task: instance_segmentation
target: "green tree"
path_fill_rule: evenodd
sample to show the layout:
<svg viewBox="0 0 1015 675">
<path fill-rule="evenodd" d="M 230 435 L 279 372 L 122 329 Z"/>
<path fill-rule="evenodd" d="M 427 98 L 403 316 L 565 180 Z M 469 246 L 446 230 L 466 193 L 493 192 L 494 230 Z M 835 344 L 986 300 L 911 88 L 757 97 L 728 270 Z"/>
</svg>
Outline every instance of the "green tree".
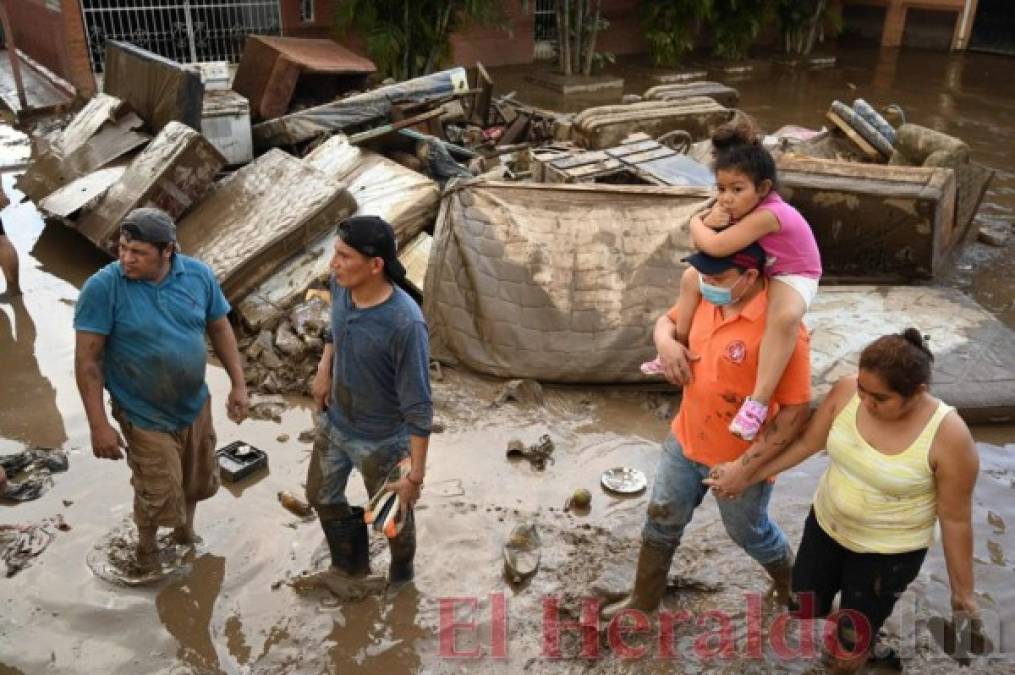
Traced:
<svg viewBox="0 0 1015 675">
<path fill-rule="evenodd" d="M 365 36 L 367 50 L 382 74 L 402 80 L 433 72 L 451 55 L 450 35 L 471 23 L 492 26 L 505 25 L 504 3 L 497 0 L 342 0 L 336 7 L 336 23 L 339 36 L 355 33 Z"/>
<path fill-rule="evenodd" d="M 712 5 L 711 20 L 709 26 L 713 39 L 713 54 L 721 59 L 740 60 L 746 58 L 749 48 L 754 44 L 761 29 L 772 16 L 773 0 L 713 0 Z"/>
<path fill-rule="evenodd" d="M 643 0 L 641 4 L 642 23 L 645 36 L 653 62 L 660 66 L 676 66 L 683 56 L 694 48 L 698 31 L 701 25 L 711 17 L 713 8 L 713 0 Z"/>
<path fill-rule="evenodd" d="M 711 36 L 712 53 L 721 59 L 738 60 L 746 57 L 749 49 L 755 42 L 761 29 L 771 17 L 774 0 L 642 0 L 641 4 L 644 30 L 653 60 L 658 65 L 675 66 L 685 54 L 694 48 L 699 31 L 704 30 Z M 791 3 L 795 0 L 784 0 Z"/>
<path fill-rule="evenodd" d="M 805 55 L 810 54 L 824 27 L 829 24 L 834 32 L 839 30 L 839 16 L 832 9 L 827 0 L 778 0 L 777 11 L 784 49 L 788 54 Z"/>
<path fill-rule="evenodd" d="M 612 54 L 596 52 L 596 42 L 599 31 L 608 27 L 608 21 L 602 17 L 602 0 L 556 0 L 556 10 L 558 41 L 559 70 L 565 75 L 579 74 L 590 75 L 596 62 L 604 60 L 613 61 Z"/>
</svg>

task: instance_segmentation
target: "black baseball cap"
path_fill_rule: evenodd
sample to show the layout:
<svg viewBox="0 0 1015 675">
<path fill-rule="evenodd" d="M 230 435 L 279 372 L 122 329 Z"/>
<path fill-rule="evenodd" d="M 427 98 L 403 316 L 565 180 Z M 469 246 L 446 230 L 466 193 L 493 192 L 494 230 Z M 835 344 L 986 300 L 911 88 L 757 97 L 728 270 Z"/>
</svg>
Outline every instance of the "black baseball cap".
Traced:
<svg viewBox="0 0 1015 675">
<path fill-rule="evenodd" d="M 161 209 L 145 207 L 132 210 L 121 222 L 120 229 L 129 239 L 153 244 L 163 244 L 176 243 L 176 226 L 170 215 Z"/>
<path fill-rule="evenodd" d="M 382 259 L 385 272 L 389 279 L 418 299 L 419 293 L 406 278 L 406 270 L 397 257 L 397 247 L 394 230 L 388 222 L 377 216 L 362 215 L 349 217 L 338 225 L 338 235 L 344 243 L 367 257 L 378 257 Z"/>
<path fill-rule="evenodd" d="M 760 245 L 754 243 L 731 255 L 722 257 L 714 257 L 700 251 L 681 260 L 687 262 L 702 274 L 713 275 L 718 275 L 733 267 L 762 270 L 766 259 L 765 253 Z"/>
</svg>

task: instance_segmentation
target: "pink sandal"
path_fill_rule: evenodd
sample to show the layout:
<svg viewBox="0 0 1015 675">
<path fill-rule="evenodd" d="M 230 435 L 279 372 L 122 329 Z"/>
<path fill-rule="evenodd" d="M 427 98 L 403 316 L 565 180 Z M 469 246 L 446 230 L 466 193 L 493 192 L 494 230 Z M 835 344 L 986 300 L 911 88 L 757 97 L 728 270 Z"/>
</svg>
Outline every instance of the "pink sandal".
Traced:
<svg viewBox="0 0 1015 675">
<path fill-rule="evenodd" d="M 767 418 L 768 406 L 747 397 L 729 427 L 729 432 L 745 441 L 752 441 L 756 436 Z"/>
</svg>

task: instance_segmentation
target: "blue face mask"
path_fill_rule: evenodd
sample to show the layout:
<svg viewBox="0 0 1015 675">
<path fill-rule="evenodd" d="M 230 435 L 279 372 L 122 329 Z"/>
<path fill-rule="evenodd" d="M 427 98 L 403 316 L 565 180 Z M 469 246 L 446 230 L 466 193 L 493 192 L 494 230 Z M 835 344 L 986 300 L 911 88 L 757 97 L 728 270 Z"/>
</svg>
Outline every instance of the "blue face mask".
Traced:
<svg viewBox="0 0 1015 675">
<path fill-rule="evenodd" d="M 728 288 L 707 283 L 699 273 L 699 288 L 703 299 L 712 304 L 719 307 L 731 304 L 740 298 L 733 299 L 733 290 L 744 276 L 742 275 L 732 287 Z"/>
</svg>

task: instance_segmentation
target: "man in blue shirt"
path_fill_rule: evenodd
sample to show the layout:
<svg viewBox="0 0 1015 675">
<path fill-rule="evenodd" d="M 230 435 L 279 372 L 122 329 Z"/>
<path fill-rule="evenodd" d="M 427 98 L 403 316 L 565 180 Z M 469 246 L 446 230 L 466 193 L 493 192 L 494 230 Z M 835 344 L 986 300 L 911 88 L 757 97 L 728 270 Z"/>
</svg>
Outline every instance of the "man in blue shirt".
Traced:
<svg viewBox="0 0 1015 675">
<path fill-rule="evenodd" d="M 428 331 L 420 308 L 406 289 L 405 270 L 398 261 L 393 228 L 382 219 L 372 216 L 355 216 L 340 223 L 331 266 L 333 274 L 330 284 L 332 296 L 331 337 L 327 340 L 312 390 L 322 414 L 308 472 L 307 497 L 318 513 L 331 554 L 332 568 L 314 578 L 337 594 L 350 596 L 376 586 L 369 577 L 368 540 L 363 508 L 350 506 L 344 494 L 351 468 L 358 468 L 371 497 L 382 488 L 390 471 L 408 456 L 411 468 L 391 486 L 405 512 L 405 525 L 399 534 L 389 540 L 391 556 L 388 583 L 396 589 L 414 577 L 415 529 L 411 508 L 421 495 L 432 419 L 432 403 L 429 379 Z"/>
<path fill-rule="evenodd" d="M 230 308 L 209 266 L 177 252 L 175 225 L 167 213 L 151 207 L 133 210 L 120 225 L 119 260 L 106 266 L 86 280 L 76 304 L 74 322 L 76 333 L 75 374 L 90 428 L 93 453 L 98 458 L 120 460 L 126 447 L 134 491 L 134 518 L 138 528 L 138 564 L 143 570 L 158 567 L 156 535 L 158 526 L 173 527 L 176 541 L 185 544 L 198 542 L 193 527 L 196 502 L 213 496 L 219 485 L 209 394 L 205 381 L 207 335 L 232 384 L 226 405 L 229 418 L 239 422 L 247 415 L 248 397 L 235 337 L 226 315 Z M 121 426 L 122 438 L 109 422 L 103 403 L 103 387 L 110 392 L 113 416 Z"/>
</svg>

